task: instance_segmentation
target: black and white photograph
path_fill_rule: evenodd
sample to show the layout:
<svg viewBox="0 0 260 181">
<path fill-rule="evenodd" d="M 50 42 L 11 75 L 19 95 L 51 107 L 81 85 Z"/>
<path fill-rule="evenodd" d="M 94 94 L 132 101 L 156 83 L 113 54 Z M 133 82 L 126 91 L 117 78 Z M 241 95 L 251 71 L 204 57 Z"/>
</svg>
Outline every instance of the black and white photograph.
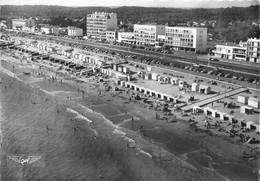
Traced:
<svg viewBox="0 0 260 181">
<path fill-rule="evenodd" d="M 0 181 L 260 181 L 260 0 L 91 0 L 0 0 Z"/>
</svg>

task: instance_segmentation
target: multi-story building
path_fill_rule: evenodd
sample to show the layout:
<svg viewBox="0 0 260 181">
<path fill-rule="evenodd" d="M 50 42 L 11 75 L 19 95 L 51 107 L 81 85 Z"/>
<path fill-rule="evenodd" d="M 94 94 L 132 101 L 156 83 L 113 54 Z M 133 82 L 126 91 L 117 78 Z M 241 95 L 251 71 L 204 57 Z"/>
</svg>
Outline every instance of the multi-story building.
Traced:
<svg viewBox="0 0 260 181">
<path fill-rule="evenodd" d="M 24 19 L 12 19 L 12 29 L 21 29 L 22 30 L 25 26 L 26 28 L 26 20 Z"/>
<path fill-rule="evenodd" d="M 28 27 L 35 27 L 36 25 L 36 20 L 31 18 L 27 19 L 25 21 L 25 26 Z"/>
<path fill-rule="evenodd" d="M 137 45 L 150 45 L 154 46 L 156 44 L 158 37 L 158 35 L 165 35 L 165 26 L 163 25 L 144 25 L 134 24 L 134 35 L 136 42 Z"/>
<path fill-rule="evenodd" d="M 115 31 L 117 28 L 117 15 L 118 14 L 114 13 L 96 12 L 95 13 L 89 14 L 87 15 L 86 22 L 87 37 L 97 39 L 102 40 L 106 39 L 106 32 L 109 31 Z"/>
<path fill-rule="evenodd" d="M 247 60 L 251 62 L 255 62 L 260 63 L 260 39 L 253 38 L 249 38 L 251 39 L 248 39 L 247 44 Z"/>
<path fill-rule="evenodd" d="M 82 28 L 78 28 L 71 26 L 69 26 L 68 29 L 68 36 L 83 36 L 83 29 Z"/>
<path fill-rule="evenodd" d="M 135 40 L 134 33 L 132 32 L 118 32 L 118 39 L 117 41 L 119 42 L 131 44 L 135 44 Z"/>
<path fill-rule="evenodd" d="M 106 41 L 109 42 L 115 42 L 118 38 L 118 32 L 116 31 L 106 31 Z"/>
<path fill-rule="evenodd" d="M 166 27 L 165 34 L 166 38 L 165 39 L 165 46 L 172 48 L 176 50 L 182 50 L 194 52 L 199 53 L 206 53 L 207 39 L 207 28 L 199 27 Z"/>
<path fill-rule="evenodd" d="M 226 44 L 224 45 L 216 45 L 216 50 L 213 50 L 214 56 L 218 58 L 230 59 L 241 60 L 246 61 L 246 52 L 247 48 L 245 47 L 233 44 Z"/>
</svg>

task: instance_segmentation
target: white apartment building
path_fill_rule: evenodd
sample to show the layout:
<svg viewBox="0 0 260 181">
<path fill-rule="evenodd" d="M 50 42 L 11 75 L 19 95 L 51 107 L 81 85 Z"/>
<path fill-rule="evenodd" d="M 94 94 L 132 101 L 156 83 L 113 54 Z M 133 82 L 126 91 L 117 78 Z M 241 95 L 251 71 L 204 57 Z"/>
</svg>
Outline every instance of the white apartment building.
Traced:
<svg viewBox="0 0 260 181">
<path fill-rule="evenodd" d="M 248 39 L 247 44 L 247 60 L 251 62 L 255 62 L 260 63 L 260 39 L 253 38 L 249 38 L 251 39 Z"/>
<path fill-rule="evenodd" d="M 118 32 L 116 31 L 106 31 L 106 41 L 111 42 L 115 42 L 117 40 L 118 36 Z"/>
<path fill-rule="evenodd" d="M 117 28 L 117 15 L 118 14 L 114 13 L 97 12 L 90 14 L 87 15 L 86 22 L 87 37 L 101 40 L 106 39 L 106 32 L 109 31 L 115 31 Z"/>
<path fill-rule="evenodd" d="M 168 47 L 172 48 L 176 50 L 180 50 L 189 51 L 197 53 L 206 53 L 207 41 L 207 28 L 199 27 L 166 27 L 165 30 L 165 46 Z"/>
<path fill-rule="evenodd" d="M 44 26 L 40 28 L 41 33 L 49 35 L 51 34 L 51 27 L 49 26 Z"/>
<path fill-rule="evenodd" d="M 119 42 L 131 44 L 135 44 L 135 40 L 134 33 L 132 32 L 118 32 L 118 39 L 117 41 Z"/>
<path fill-rule="evenodd" d="M 83 29 L 82 28 L 78 28 L 71 26 L 69 26 L 68 29 L 68 36 L 83 36 Z"/>
<path fill-rule="evenodd" d="M 12 19 L 12 29 L 24 29 L 22 28 L 26 27 L 26 19 Z"/>
<path fill-rule="evenodd" d="M 228 59 L 241 60 L 246 61 L 246 53 L 247 49 L 248 48 L 237 45 L 231 45 L 225 44 L 227 45 L 216 45 L 216 50 L 213 50 L 214 56 L 217 58 L 223 58 Z"/>
<path fill-rule="evenodd" d="M 134 35 L 136 42 L 137 45 L 150 45 L 154 46 L 155 45 L 157 41 L 158 35 L 165 35 L 165 26 L 163 25 L 144 25 L 134 24 Z"/>
</svg>

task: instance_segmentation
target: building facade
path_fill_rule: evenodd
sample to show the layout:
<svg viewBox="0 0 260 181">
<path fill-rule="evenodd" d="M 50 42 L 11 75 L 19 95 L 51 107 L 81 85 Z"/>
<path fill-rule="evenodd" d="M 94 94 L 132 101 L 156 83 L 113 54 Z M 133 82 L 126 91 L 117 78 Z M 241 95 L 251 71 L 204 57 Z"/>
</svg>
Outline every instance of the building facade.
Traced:
<svg viewBox="0 0 260 181">
<path fill-rule="evenodd" d="M 132 32 L 118 32 L 118 40 L 116 41 L 129 44 L 135 44 L 135 40 L 134 33 Z"/>
<path fill-rule="evenodd" d="M 51 27 L 49 26 L 43 26 L 41 28 L 40 26 L 40 31 L 43 35 L 44 34 L 50 35 L 51 33 Z"/>
<path fill-rule="evenodd" d="M 213 50 L 214 56 L 218 58 L 231 59 L 237 60 L 241 60 L 246 61 L 247 48 L 245 47 L 240 46 L 236 45 L 216 45 L 216 50 Z"/>
<path fill-rule="evenodd" d="M 144 25 L 134 24 L 134 35 L 136 42 L 137 45 L 149 45 L 153 46 L 155 45 L 157 41 L 158 35 L 165 35 L 165 26 L 163 25 Z"/>
<path fill-rule="evenodd" d="M 26 20 L 24 19 L 12 19 L 12 29 L 21 29 L 22 30 L 25 26 L 26 28 Z"/>
<path fill-rule="evenodd" d="M 106 38 L 106 32 L 109 31 L 115 31 L 117 28 L 117 15 L 118 14 L 114 13 L 96 12 L 95 13 L 89 14 L 87 15 L 86 22 L 87 20 L 86 25 L 87 37 L 101 40 L 105 40 Z"/>
<path fill-rule="evenodd" d="M 165 46 L 172 48 L 176 50 L 180 50 L 189 51 L 197 53 L 205 53 L 207 52 L 206 47 L 207 49 L 207 28 L 197 27 L 166 27 L 165 32 Z"/>
<path fill-rule="evenodd" d="M 118 38 L 118 32 L 116 31 L 106 31 L 106 41 L 109 42 L 115 42 Z"/>
<path fill-rule="evenodd" d="M 78 28 L 71 26 L 69 26 L 68 29 L 68 36 L 83 36 L 83 29 L 82 28 Z"/>
<path fill-rule="evenodd" d="M 35 27 L 36 25 L 36 20 L 31 18 L 30 19 L 26 19 L 25 22 L 25 26 L 28 27 Z"/>
<path fill-rule="evenodd" d="M 248 39 L 247 44 L 247 60 L 251 62 L 253 62 L 260 63 L 260 39 L 253 38 L 249 38 L 251 39 Z"/>
</svg>

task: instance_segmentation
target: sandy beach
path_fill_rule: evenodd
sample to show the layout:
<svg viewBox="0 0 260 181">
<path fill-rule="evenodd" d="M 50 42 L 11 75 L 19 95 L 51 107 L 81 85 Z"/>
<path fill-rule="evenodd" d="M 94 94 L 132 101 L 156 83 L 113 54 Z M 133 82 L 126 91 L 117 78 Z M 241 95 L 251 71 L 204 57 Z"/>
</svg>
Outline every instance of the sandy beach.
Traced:
<svg viewBox="0 0 260 181">
<path fill-rule="evenodd" d="M 125 90 L 114 91 L 115 86 L 110 79 L 104 80 L 112 87 L 108 92 L 103 82 L 91 77 L 83 83 L 78 83 L 73 79 L 54 72 L 45 63 L 39 70 L 39 65 L 35 65 L 31 62 L 22 61 L 3 53 L 0 70 L 2 79 L 0 95 L 1 125 L 1 138 L 3 145 L 1 149 L 1 180 L 131 180 L 217 180 L 235 180 L 242 181 L 258 180 L 258 159 L 250 161 L 242 156 L 251 152 L 250 147 L 224 135 L 217 135 L 207 129 L 193 129 L 188 122 L 188 118 L 184 118 L 177 115 L 174 122 L 156 119 L 156 115 L 164 116 L 164 112 L 153 109 L 148 109 L 149 105 L 137 100 L 128 100 L 131 93 Z M 43 166 L 34 168 L 29 166 L 11 167 L 7 164 L 9 154 L 43 154 Z M 24 75 L 23 72 L 30 72 L 30 75 Z"/>
</svg>

